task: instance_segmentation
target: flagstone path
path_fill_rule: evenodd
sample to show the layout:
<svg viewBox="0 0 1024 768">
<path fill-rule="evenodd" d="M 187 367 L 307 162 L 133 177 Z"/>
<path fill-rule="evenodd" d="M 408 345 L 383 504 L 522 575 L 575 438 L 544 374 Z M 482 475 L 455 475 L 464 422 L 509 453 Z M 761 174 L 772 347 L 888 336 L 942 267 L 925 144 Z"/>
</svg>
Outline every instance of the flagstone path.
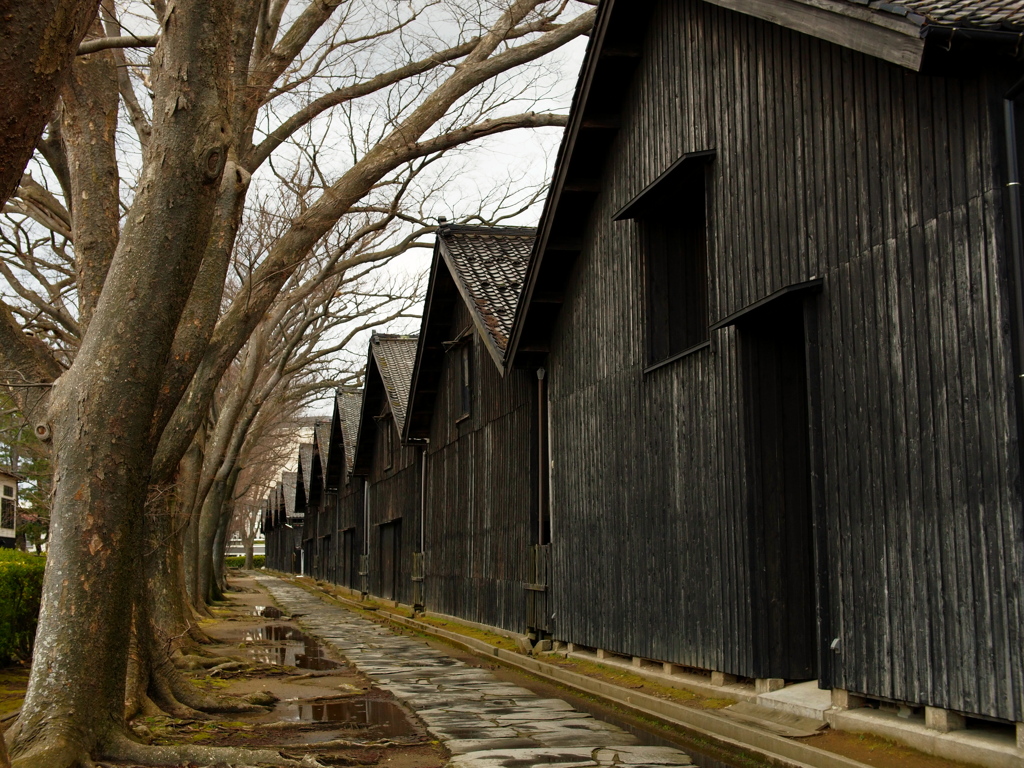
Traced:
<svg viewBox="0 0 1024 768">
<path fill-rule="evenodd" d="M 473 667 L 428 646 L 424 641 L 396 634 L 341 607 L 326 602 L 303 589 L 276 578 L 258 574 L 257 581 L 270 592 L 281 608 L 295 616 L 305 631 L 317 637 L 416 713 L 435 737 L 442 741 L 453 755 L 449 768 L 529 768 L 533 766 L 555 766 L 559 768 L 671 766 L 691 765 L 690 757 L 673 747 L 637 746 L 637 739 L 626 731 L 579 711 L 563 700 L 539 697 L 527 689 L 501 681 L 486 670 Z"/>
</svg>

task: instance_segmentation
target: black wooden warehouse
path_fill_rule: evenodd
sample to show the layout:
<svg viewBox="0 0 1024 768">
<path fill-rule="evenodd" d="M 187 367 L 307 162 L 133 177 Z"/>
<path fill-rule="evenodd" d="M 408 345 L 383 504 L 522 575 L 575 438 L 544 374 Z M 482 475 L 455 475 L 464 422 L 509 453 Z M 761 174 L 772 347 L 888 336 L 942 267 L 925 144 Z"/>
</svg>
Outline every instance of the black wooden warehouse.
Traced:
<svg viewBox="0 0 1024 768">
<path fill-rule="evenodd" d="M 529 570 L 540 544 L 536 494 L 537 460 L 536 376 L 530 371 L 508 371 L 504 379 L 505 351 L 534 237 L 534 229 L 442 225 L 438 232 L 417 352 L 403 437 L 407 443 L 424 445 L 426 466 L 422 500 L 424 540 L 424 607 L 429 610 L 524 633 L 528 623 L 527 602 L 541 587 L 538 576 Z"/>
<path fill-rule="evenodd" d="M 273 492 L 267 499 L 268 511 L 263 527 L 265 539 L 267 567 L 288 572 L 301 572 L 301 550 L 303 527 L 302 510 L 296 505 L 296 496 L 298 489 L 298 475 L 293 472 L 285 472 Z"/>
<path fill-rule="evenodd" d="M 413 554 L 422 552 L 419 487 L 422 467 L 419 448 L 402 445 L 401 441 L 416 346 L 416 337 L 375 333 L 370 339 L 358 433 L 351 474 L 366 479 L 362 561 L 360 570 L 367 578 L 361 589 L 379 597 L 406 603 L 420 602 L 414 593 L 413 566 Z"/>
<path fill-rule="evenodd" d="M 1021 70 L 1018 33 L 998 29 L 1024 20 L 1020 3 L 911 1 L 899 6 L 789 0 L 673 0 L 641 4 L 604 0 L 539 230 L 511 348 L 515 365 L 547 368 L 550 399 L 553 592 L 556 637 L 615 652 L 755 678 L 818 679 L 823 687 L 1019 722 L 1024 718 L 1024 544 L 1014 352 L 1021 326 L 1011 287 L 1020 258 L 1019 199 L 1009 197 L 1004 116 Z"/>
</svg>

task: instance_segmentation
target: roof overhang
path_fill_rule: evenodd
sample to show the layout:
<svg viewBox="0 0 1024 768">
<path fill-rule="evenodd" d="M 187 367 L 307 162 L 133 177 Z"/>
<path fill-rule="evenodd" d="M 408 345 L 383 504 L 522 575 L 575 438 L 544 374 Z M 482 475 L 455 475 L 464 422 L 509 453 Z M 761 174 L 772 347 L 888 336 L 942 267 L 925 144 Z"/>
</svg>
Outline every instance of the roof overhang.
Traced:
<svg viewBox="0 0 1024 768">
<path fill-rule="evenodd" d="M 390 407 L 384 383 L 371 343 L 368 354 L 359 424 L 353 461 L 352 474 L 358 476 L 368 475 L 372 466 L 372 458 L 377 435 L 376 420 L 386 404 Z"/>
<path fill-rule="evenodd" d="M 587 237 L 587 222 L 601 188 L 600 176 L 606 155 L 618 131 L 624 99 L 642 51 L 653 2 L 627 4 L 622 0 L 602 0 L 570 111 L 569 123 L 560 145 L 549 195 L 546 200 L 505 358 L 506 365 L 527 368 L 543 365 L 549 346 L 550 332 L 558 317 L 570 275 Z M 942 58 L 954 37 L 970 51 L 999 40 L 1014 44 L 1017 57 L 1024 55 L 1024 42 L 1018 32 L 969 30 L 926 23 L 925 19 L 897 5 L 873 2 L 869 5 L 843 0 L 704 0 L 712 4 L 751 16 L 896 64 L 912 71 L 922 71 L 927 47 L 936 51 L 932 58 Z"/>
<path fill-rule="evenodd" d="M 891 13 L 841 0 L 704 0 L 707 2 L 757 18 L 917 71 L 921 68 L 925 45 L 922 33 L 923 18 L 904 12 L 893 4 Z"/>
</svg>

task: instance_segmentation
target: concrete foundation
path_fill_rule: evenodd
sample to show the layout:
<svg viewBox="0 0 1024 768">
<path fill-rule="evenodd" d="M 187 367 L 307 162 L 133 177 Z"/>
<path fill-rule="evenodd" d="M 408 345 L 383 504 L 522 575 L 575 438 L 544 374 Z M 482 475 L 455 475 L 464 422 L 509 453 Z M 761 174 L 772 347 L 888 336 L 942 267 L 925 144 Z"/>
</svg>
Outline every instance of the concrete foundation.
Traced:
<svg viewBox="0 0 1024 768">
<path fill-rule="evenodd" d="M 778 678 L 759 678 L 755 680 L 755 692 L 758 694 L 768 693 L 780 690 L 786 685 L 784 679 Z"/>
<path fill-rule="evenodd" d="M 717 671 L 712 671 L 711 676 L 711 684 L 717 686 L 722 686 L 735 684 L 737 681 L 737 676 Z"/>
<path fill-rule="evenodd" d="M 671 663 L 666 662 L 662 664 L 662 670 L 664 674 L 669 675 L 677 674 L 681 669 L 678 665 Z"/>
<path fill-rule="evenodd" d="M 832 689 L 831 694 L 831 701 L 834 708 L 842 710 L 856 709 L 864 706 L 866 702 L 864 698 L 860 696 L 843 689 Z"/>
<path fill-rule="evenodd" d="M 1024 722 L 1016 724 L 1016 736 L 1017 748 L 1024 751 Z"/>
<path fill-rule="evenodd" d="M 612 657 L 611 653 L 603 649 L 596 649 L 596 657 L 599 659 L 606 659 Z"/>
<path fill-rule="evenodd" d="M 962 715 L 945 709 L 933 707 L 925 707 L 925 719 L 926 727 L 941 732 L 945 733 L 958 730 L 962 730 L 966 728 L 966 719 Z"/>
<path fill-rule="evenodd" d="M 643 667 L 643 658 L 636 656 L 632 656 L 632 667 L 639 668 Z"/>
</svg>

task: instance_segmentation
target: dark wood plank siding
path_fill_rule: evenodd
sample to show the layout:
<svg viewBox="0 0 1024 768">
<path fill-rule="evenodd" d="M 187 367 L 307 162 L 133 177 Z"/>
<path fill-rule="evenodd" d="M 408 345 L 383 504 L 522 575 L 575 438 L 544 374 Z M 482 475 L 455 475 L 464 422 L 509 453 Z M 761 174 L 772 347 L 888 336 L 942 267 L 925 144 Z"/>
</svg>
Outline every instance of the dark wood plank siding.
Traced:
<svg viewBox="0 0 1024 768">
<path fill-rule="evenodd" d="M 334 583 L 356 590 L 361 589 L 359 574 L 359 557 L 363 554 L 364 530 L 364 479 L 360 477 L 349 477 L 341 489 L 338 499 L 338 520 L 335 545 L 336 549 L 337 573 Z"/>
<path fill-rule="evenodd" d="M 993 98 L 998 84 L 983 79 L 928 77 L 695 0 L 658 4 L 580 257 L 554 333 L 548 367 L 551 386 L 553 559 L 557 637 L 589 646 L 748 676 L 764 676 L 753 651 L 742 360 L 735 327 L 714 331 L 711 347 L 644 375 L 642 276 L 635 223 L 611 221 L 611 215 L 687 151 L 717 150 L 708 195 L 712 319 L 723 318 L 793 283 L 823 277 L 818 313 L 823 501 L 832 628 L 840 643 L 834 661 L 835 686 L 871 695 L 1022 721 L 1024 544 L 1011 372 L 1007 299 Z"/>
<path fill-rule="evenodd" d="M 390 468 L 385 449 L 387 443 L 380 431 L 386 429 L 396 430 L 391 415 L 376 422 L 379 432 L 374 444 L 374 451 L 367 492 L 369 499 L 369 540 L 370 594 L 407 603 L 412 600 L 412 553 L 418 551 L 420 466 L 420 448 L 401 446 L 397 431 L 392 434 L 393 453 Z M 394 595 L 382 593 L 390 575 L 382 573 L 381 528 L 401 519 L 401 546 L 397 556 L 397 576 Z"/>
<path fill-rule="evenodd" d="M 532 372 L 513 370 L 503 380 L 476 332 L 472 336 L 472 406 L 470 418 L 455 422 L 461 410 L 460 356 L 454 352 L 447 354 L 440 379 L 428 446 L 425 569 L 425 605 L 426 609 L 518 632 L 526 631 L 526 574 L 531 534 L 531 515 L 533 504 L 534 393 L 537 379 Z M 452 317 L 451 340 L 472 323 L 467 307 L 460 300 Z"/>
</svg>

